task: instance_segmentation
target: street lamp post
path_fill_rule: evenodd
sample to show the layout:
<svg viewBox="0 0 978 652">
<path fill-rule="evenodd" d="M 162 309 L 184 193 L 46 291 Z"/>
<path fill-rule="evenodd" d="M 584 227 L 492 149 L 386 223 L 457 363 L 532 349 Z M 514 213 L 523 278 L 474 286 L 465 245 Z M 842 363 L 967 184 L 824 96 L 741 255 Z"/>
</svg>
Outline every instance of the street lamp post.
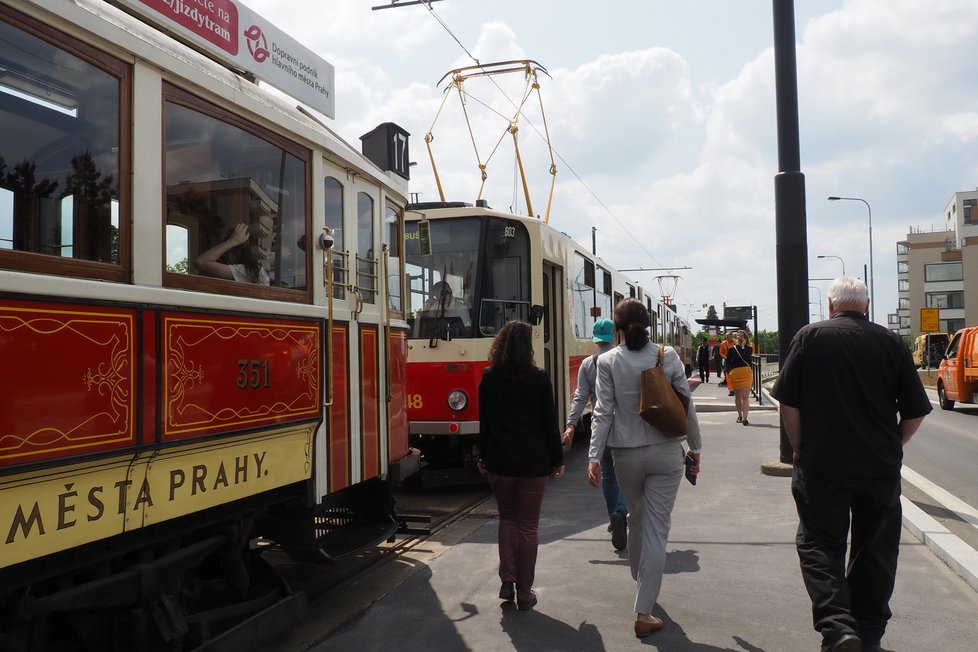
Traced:
<svg viewBox="0 0 978 652">
<path fill-rule="evenodd" d="M 830 201 L 837 201 L 841 200 L 856 201 L 863 202 L 866 206 L 868 211 L 869 225 L 869 279 L 870 301 L 870 320 L 875 321 L 874 279 L 873 262 L 872 216 L 871 207 L 866 200 L 856 197 L 845 197 L 831 196 L 827 198 Z"/>
<path fill-rule="evenodd" d="M 846 275 L 845 268 L 844 260 L 840 256 L 830 255 L 817 255 L 817 259 L 833 258 L 838 259 L 842 266 L 842 275 L 844 276 Z"/>
<path fill-rule="evenodd" d="M 818 302 L 819 311 L 820 319 L 824 319 L 824 313 L 822 303 L 822 297 L 820 289 L 816 286 L 808 285 L 809 289 L 814 289 L 817 291 L 819 299 Z M 811 305 L 811 302 L 808 303 Z"/>
</svg>

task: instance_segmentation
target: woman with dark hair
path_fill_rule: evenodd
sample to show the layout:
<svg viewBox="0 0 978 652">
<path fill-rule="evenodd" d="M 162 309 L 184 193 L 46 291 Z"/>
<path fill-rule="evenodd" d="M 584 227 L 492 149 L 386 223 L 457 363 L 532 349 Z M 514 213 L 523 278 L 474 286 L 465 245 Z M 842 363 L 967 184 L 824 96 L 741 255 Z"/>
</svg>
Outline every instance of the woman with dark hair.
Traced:
<svg viewBox="0 0 978 652">
<path fill-rule="evenodd" d="M 751 360 L 753 351 L 746 331 L 740 329 L 736 336 L 736 344 L 728 349 L 726 360 L 727 360 L 728 385 L 734 393 L 736 410 L 738 414 L 737 421 L 745 426 L 749 424 L 748 418 L 749 406 L 749 394 L 753 380 L 752 365 Z"/>
<path fill-rule="evenodd" d="M 629 510 L 628 553 L 632 576 L 637 582 L 634 631 L 637 637 L 642 638 L 662 628 L 664 622 L 652 614 L 661 587 L 671 515 L 684 470 L 683 439 L 687 439 L 693 460 L 692 474 L 699 474 L 701 436 L 693 402 L 689 400 L 687 436 L 678 438 L 668 436 L 639 417 L 641 376 L 642 371 L 657 366 L 659 346 L 650 342 L 648 331 L 650 320 L 646 307 L 637 299 L 625 299 L 615 308 L 615 326 L 623 335 L 624 343 L 597 358 L 596 402 L 592 415 L 592 432 L 589 455 L 588 480 L 595 488 L 600 484 L 600 458 L 606 446 L 611 446 L 619 484 Z M 690 394 L 683 363 L 673 348 L 667 346 L 664 350 L 663 371 L 677 391 L 688 398 Z"/>
<path fill-rule="evenodd" d="M 479 388 L 480 428 L 478 437 L 480 456 L 478 471 L 488 478 L 496 500 L 499 513 L 498 543 L 500 564 L 499 575 L 502 582 L 499 597 L 506 601 L 516 600 L 518 610 L 530 610 L 538 601 L 532 589 L 537 555 L 539 518 L 549 475 L 560 478 L 564 472 L 561 443 L 551 381 L 545 371 L 533 364 L 532 329 L 526 322 L 512 321 L 505 324 L 497 334 L 490 351 L 490 366 L 485 369 Z"/>
</svg>

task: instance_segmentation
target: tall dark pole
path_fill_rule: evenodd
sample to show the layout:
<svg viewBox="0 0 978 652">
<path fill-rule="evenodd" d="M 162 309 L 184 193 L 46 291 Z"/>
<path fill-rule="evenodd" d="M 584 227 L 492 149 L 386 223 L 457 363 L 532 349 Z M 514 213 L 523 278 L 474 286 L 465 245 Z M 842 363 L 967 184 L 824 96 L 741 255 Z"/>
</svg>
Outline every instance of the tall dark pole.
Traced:
<svg viewBox="0 0 978 652">
<path fill-rule="evenodd" d="M 773 0 L 774 43 L 776 88 L 778 155 L 779 171 L 775 178 L 776 248 L 779 348 L 779 360 L 784 360 L 791 340 L 798 330 L 809 322 L 807 284 L 808 274 L 806 208 L 804 176 L 800 170 L 799 124 L 793 0 Z M 792 450 L 782 423 L 780 435 L 780 462 L 789 465 L 792 461 Z"/>
</svg>

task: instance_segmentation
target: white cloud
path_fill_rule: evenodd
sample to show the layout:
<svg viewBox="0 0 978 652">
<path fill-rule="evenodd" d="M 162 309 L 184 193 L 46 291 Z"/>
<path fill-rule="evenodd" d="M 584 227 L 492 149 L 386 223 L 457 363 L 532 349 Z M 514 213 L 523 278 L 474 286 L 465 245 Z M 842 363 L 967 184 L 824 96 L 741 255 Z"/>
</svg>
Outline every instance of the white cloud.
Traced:
<svg viewBox="0 0 978 652">
<path fill-rule="evenodd" d="M 590 247 L 591 229 L 596 226 L 598 254 L 619 267 L 685 266 L 675 300 L 682 305 L 758 305 L 762 328 L 776 329 L 776 298 L 774 178 L 778 169 L 774 74 L 770 6 L 747 3 L 731 9 L 727 0 L 680 3 L 664 0 L 623 1 L 599 8 L 577 0 L 550 2 L 439 3 L 433 6 L 451 34 L 423 7 L 370 12 L 367 3 L 251 0 L 249 4 L 328 58 L 337 68 L 337 130 L 352 142 L 379 122 L 396 121 L 412 133 L 412 189 L 435 199 L 423 139 L 444 97 L 435 83 L 448 69 L 474 63 L 455 41 L 455 37 L 480 61 L 528 58 L 540 60 L 554 78 L 541 80 L 548 125 L 560 157 L 551 225 Z M 895 244 L 911 227 L 941 225 L 940 213 L 952 192 L 978 186 L 978 162 L 973 154 L 978 133 L 978 24 L 974 0 L 832 0 L 818 3 L 796 3 L 801 163 L 806 182 L 810 278 L 834 275 L 841 269 L 836 259 L 815 259 L 816 254 L 841 256 L 849 273 L 859 273 L 868 261 L 868 214 L 860 202 L 826 202 L 826 195 L 862 197 L 872 204 L 877 322 L 896 306 Z M 479 181 L 457 106 L 446 104 L 434 135 L 438 167 L 450 199 L 473 200 Z M 542 119 L 528 105 L 519 138 L 538 213 L 545 207 L 550 158 L 532 128 L 542 129 Z M 497 154 L 487 195 L 496 207 L 514 206 L 512 154 Z M 471 92 L 500 110 L 506 107 L 499 93 L 476 91 Z M 652 272 L 634 277 L 655 291 Z M 494 143 L 499 127 L 479 135 Z M 521 88 L 506 91 L 519 98 Z"/>
</svg>

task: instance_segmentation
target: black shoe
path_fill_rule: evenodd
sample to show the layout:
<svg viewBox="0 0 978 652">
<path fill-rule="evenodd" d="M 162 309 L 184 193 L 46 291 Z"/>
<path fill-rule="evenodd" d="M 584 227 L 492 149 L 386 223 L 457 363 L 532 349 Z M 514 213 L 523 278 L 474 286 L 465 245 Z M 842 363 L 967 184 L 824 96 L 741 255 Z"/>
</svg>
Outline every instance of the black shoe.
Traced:
<svg viewBox="0 0 978 652">
<path fill-rule="evenodd" d="M 627 523 L 625 515 L 617 511 L 610 514 L 610 528 L 612 535 L 612 543 L 615 550 L 623 550 L 627 545 Z"/>
<path fill-rule="evenodd" d="M 745 426 L 749 425 L 749 422 L 746 418 L 742 420 L 742 424 Z"/>
<path fill-rule="evenodd" d="M 737 423 L 741 423 L 742 422 L 742 418 L 743 417 L 739 416 L 737 418 Z"/>
<path fill-rule="evenodd" d="M 515 582 L 510 581 L 508 582 L 502 582 L 502 584 L 499 593 L 499 599 L 506 601 L 514 601 L 516 596 Z"/>
<path fill-rule="evenodd" d="M 863 649 L 861 640 L 856 634 L 845 634 L 833 643 L 822 642 L 821 652 L 862 652 Z"/>
<path fill-rule="evenodd" d="M 862 646 L 862 652 L 892 652 L 894 651 L 882 647 L 879 643 L 871 644 L 865 644 L 865 642 Z"/>
<path fill-rule="evenodd" d="M 534 592 L 530 591 L 529 595 L 523 597 L 517 596 L 517 610 L 531 610 L 538 602 L 536 594 Z"/>
<path fill-rule="evenodd" d="M 728 396 L 734 396 L 734 392 L 732 391 L 728 391 Z"/>
</svg>

